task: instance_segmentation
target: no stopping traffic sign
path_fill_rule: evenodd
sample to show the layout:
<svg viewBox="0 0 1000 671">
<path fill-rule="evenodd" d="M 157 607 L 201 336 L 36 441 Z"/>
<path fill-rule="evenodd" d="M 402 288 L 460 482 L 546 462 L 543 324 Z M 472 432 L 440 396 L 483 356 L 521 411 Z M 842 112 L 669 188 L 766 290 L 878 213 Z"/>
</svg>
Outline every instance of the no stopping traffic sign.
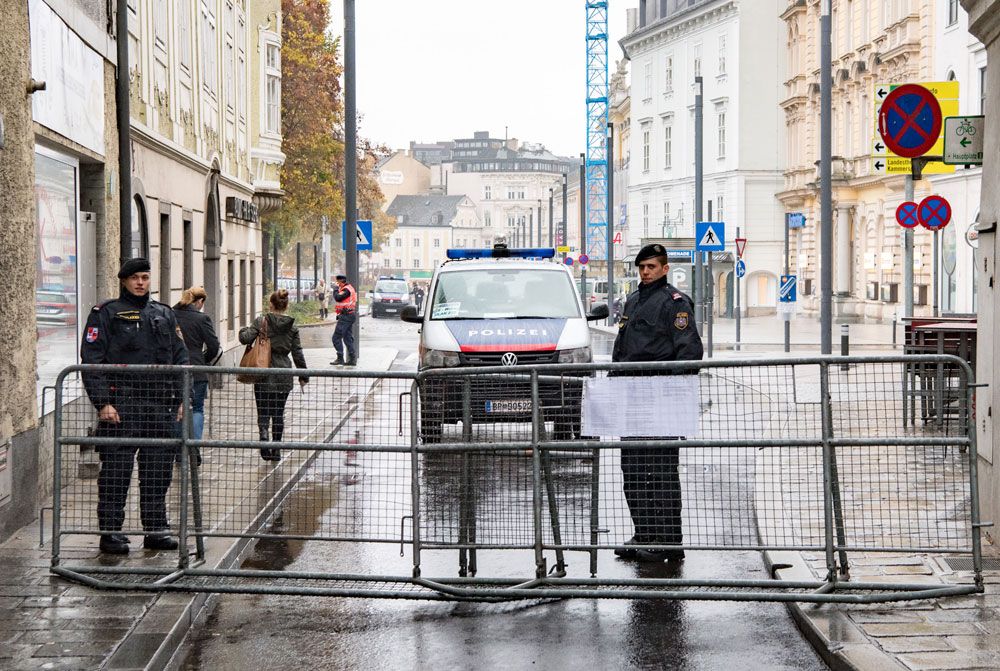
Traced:
<svg viewBox="0 0 1000 671">
<path fill-rule="evenodd" d="M 932 148 L 941 135 L 942 121 L 941 107 L 933 93 L 924 87 L 916 84 L 905 84 L 894 89 L 887 95 L 878 112 L 878 131 L 889 150 L 901 157 L 912 158 L 922 156 Z"/>
<path fill-rule="evenodd" d="M 918 218 L 921 225 L 931 230 L 936 230 L 944 228 L 950 222 L 952 211 L 949 202 L 943 197 L 936 195 L 932 195 L 923 199 L 918 206 Z"/>
<path fill-rule="evenodd" d="M 920 223 L 918 217 L 918 206 L 915 202 L 907 201 L 900 204 L 896 210 L 895 217 L 898 223 L 905 228 L 914 228 Z"/>
</svg>

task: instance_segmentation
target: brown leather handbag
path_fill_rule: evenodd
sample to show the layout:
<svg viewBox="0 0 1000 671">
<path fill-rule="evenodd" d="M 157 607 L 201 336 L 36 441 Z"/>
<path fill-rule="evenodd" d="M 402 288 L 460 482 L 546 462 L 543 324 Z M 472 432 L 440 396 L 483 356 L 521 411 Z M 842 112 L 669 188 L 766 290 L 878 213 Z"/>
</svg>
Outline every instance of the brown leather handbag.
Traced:
<svg viewBox="0 0 1000 671">
<path fill-rule="evenodd" d="M 261 324 L 255 341 L 247 346 L 239 364 L 240 368 L 269 368 L 271 364 L 271 345 L 267 329 L 268 322 L 264 314 L 261 318 Z M 252 384 L 263 381 L 263 376 L 242 373 L 237 376 L 237 381 L 246 384 Z"/>
</svg>

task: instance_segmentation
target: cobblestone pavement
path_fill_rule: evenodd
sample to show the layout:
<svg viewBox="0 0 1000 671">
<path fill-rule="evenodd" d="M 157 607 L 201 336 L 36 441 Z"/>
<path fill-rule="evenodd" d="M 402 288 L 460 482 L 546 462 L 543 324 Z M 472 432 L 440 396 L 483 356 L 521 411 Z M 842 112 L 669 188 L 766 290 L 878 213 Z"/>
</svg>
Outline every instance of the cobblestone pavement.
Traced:
<svg viewBox="0 0 1000 671">
<path fill-rule="evenodd" d="M 51 518 L 49 513 L 44 519 L 45 543 L 39 546 L 40 520 L 26 526 L 0 546 L 0 630 L 0 669 L 9 670 L 164 668 L 206 599 L 204 595 L 165 594 L 159 595 L 126 591 L 106 592 L 73 583 L 50 574 Z M 201 473 L 205 497 L 207 526 L 218 525 L 224 520 L 240 516 L 238 510 L 246 501 L 247 493 L 266 488 L 264 484 L 283 482 L 294 476 L 304 455 L 289 455 L 276 466 L 261 463 L 257 457 L 237 459 L 207 451 Z M 132 552 L 126 559 L 100 556 L 95 535 L 65 536 L 60 553 L 61 564 L 153 566 L 177 565 L 177 553 L 141 551 L 141 536 L 132 536 Z M 93 480 L 73 479 L 64 486 L 64 520 L 90 521 L 93 511 Z M 287 416 L 289 433 L 300 438 L 329 425 L 334 418 L 319 418 L 309 407 L 310 396 L 295 394 L 290 399 Z M 395 349 L 370 347 L 363 351 L 358 370 L 387 370 L 395 357 Z M 205 438 L 242 438 L 247 422 L 211 422 L 211 405 Z M 226 555 L 234 541 L 215 537 L 206 542 L 207 565 Z M 305 356 L 314 367 L 323 367 L 332 356 L 331 349 L 308 349 Z M 138 487 L 134 482 L 129 503 L 136 505 Z M 249 387 L 231 393 L 247 395 Z"/>
</svg>

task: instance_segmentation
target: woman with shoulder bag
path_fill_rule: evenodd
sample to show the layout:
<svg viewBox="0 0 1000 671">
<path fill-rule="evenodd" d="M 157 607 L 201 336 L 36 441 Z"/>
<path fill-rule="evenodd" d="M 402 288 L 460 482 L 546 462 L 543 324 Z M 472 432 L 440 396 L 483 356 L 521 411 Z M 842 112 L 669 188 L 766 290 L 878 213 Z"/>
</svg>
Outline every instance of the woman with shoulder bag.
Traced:
<svg viewBox="0 0 1000 671">
<path fill-rule="evenodd" d="M 328 315 L 328 305 L 329 305 L 326 285 L 324 280 L 320 279 L 316 291 L 316 298 L 319 302 L 320 316 L 321 319 L 326 320 Z"/>
<path fill-rule="evenodd" d="M 193 286 L 184 291 L 179 302 L 173 306 L 173 311 L 189 354 L 190 365 L 195 366 L 211 365 L 220 352 L 220 344 L 211 317 L 203 312 L 207 294 L 203 287 Z M 192 422 L 192 439 L 199 440 L 203 437 L 204 423 L 204 407 L 208 385 L 208 374 L 195 372 L 192 376 L 191 404 Z M 198 465 L 201 465 L 200 453 L 197 457 Z"/>
<path fill-rule="evenodd" d="M 270 342 L 270 368 L 291 368 L 294 361 L 294 366 L 303 370 L 307 367 L 301 346 L 299 333 L 293 318 L 285 314 L 288 307 L 288 290 L 280 289 L 269 295 L 270 311 L 254 320 L 253 324 L 240 330 L 238 339 L 245 345 L 253 344 L 263 332 Z M 284 430 L 284 414 L 286 402 L 294 384 L 291 376 L 265 376 L 254 383 L 254 388 L 260 441 L 281 442 Z M 276 448 L 260 448 L 260 456 L 267 461 L 277 461 L 281 459 L 280 450 Z M 308 381 L 308 377 L 299 377 L 299 383 L 304 386 Z"/>
</svg>

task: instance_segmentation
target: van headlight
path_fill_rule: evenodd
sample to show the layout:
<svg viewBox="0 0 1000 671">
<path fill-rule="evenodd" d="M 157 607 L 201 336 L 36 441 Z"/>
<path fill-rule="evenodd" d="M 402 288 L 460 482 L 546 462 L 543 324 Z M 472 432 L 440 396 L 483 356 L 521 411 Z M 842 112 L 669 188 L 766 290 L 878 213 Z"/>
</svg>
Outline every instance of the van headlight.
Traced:
<svg viewBox="0 0 1000 671">
<path fill-rule="evenodd" d="M 460 365 L 460 355 L 456 352 L 429 349 L 424 352 L 422 359 L 422 365 L 425 367 L 454 367 Z"/>
<path fill-rule="evenodd" d="M 592 362 L 592 352 L 590 347 L 577 348 L 559 351 L 558 363 L 588 363 Z"/>
</svg>

